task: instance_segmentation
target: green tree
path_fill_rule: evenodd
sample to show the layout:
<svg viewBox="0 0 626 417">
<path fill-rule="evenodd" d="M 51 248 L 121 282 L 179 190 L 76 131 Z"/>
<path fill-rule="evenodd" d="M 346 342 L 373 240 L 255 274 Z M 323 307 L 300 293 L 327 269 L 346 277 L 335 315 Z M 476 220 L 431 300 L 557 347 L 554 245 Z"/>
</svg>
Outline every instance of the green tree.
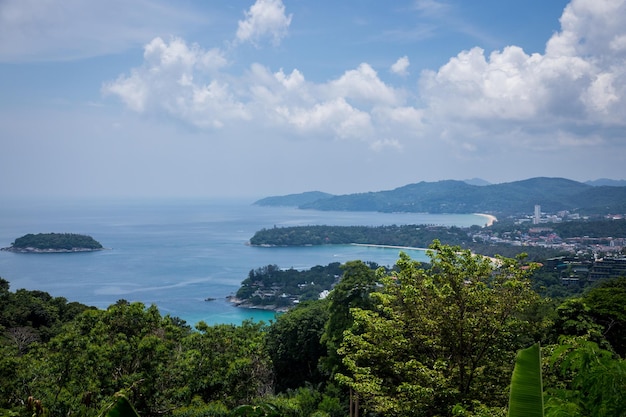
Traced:
<svg viewBox="0 0 626 417">
<path fill-rule="evenodd" d="M 197 396 L 206 403 L 220 401 L 228 407 L 251 403 L 257 397 L 270 394 L 273 390 L 271 361 L 265 347 L 265 324 L 246 321 L 239 326 L 225 324 L 210 326 L 201 321 L 197 326 L 197 331 L 184 338 L 183 355 L 176 363 L 184 379 L 178 384 L 180 395 L 188 401 Z"/>
<path fill-rule="evenodd" d="M 626 298 L 626 277 L 621 277 L 600 282 L 600 283 L 589 290 L 583 297 L 585 303 L 589 308 L 589 313 L 593 317 L 595 322 L 602 328 L 602 334 L 610 344 L 613 350 L 623 358 L 626 354 L 626 305 L 624 301 Z"/>
<path fill-rule="evenodd" d="M 337 353 L 343 339 L 344 331 L 353 324 L 352 308 L 368 309 L 373 306 L 369 295 L 375 288 L 377 281 L 376 272 L 367 264 L 361 261 L 350 261 L 342 265 L 343 273 L 341 279 L 328 296 L 329 304 L 329 314 L 322 340 L 326 346 L 328 355 L 323 361 L 323 365 L 328 372 L 333 373 L 342 367 L 342 362 Z"/>
<path fill-rule="evenodd" d="M 61 333 L 53 338 L 46 344 L 40 344 L 21 359 L 17 375 L 22 383 L 16 394 L 23 401 L 30 396 L 39 399 L 52 415 L 78 414 L 87 416 L 95 414 L 116 392 L 127 390 L 131 401 L 142 413 L 154 415 L 162 413 L 175 406 L 174 386 L 183 381 L 171 377 L 174 373 L 169 369 L 180 349 L 180 341 L 190 329 L 180 326 L 168 317 L 161 317 L 155 306 L 147 307 L 140 303 L 119 302 L 105 310 L 87 310 L 74 321 L 66 325 Z"/>
<path fill-rule="evenodd" d="M 267 332 L 267 348 L 272 361 L 277 392 L 282 392 L 288 389 L 293 389 L 304 386 L 306 382 L 317 384 L 324 380 L 319 368 L 319 359 L 326 354 L 325 346 L 320 342 L 328 316 L 328 302 L 323 300 L 304 303 L 277 317 L 276 321 L 272 323 Z"/>
<path fill-rule="evenodd" d="M 546 405 L 546 417 L 601 417 L 626 416 L 626 363 L 612 352 L 602 349 L 594 342 L 588 340 L 584 337 L 563 337 L 559 345 L 552 347 L 552 353 L 549 361 L 551 376 L 546 387 L 547 398 Z"/>
<path fill-rule="evenodd" d="M 366 409 L 390 416 L 450 415 L 454 404 L 471 405 L 473 400 L 492 406 L 506 405 L 508 383 L 516 350 L 532 343 L 531 323 L 521 314 L 539 298 L 531 289 L 528 276 L 533 270 L 533 265 L 523 265 L 520 260 L 500 258 L 496 260 L 474 255 L 457 247 L 446 246 L 435 241 L 428 252 L 432 265 L 427 269 L 403 253 L 397 263 L 398 271 L 384 278 L 382 289 L 371 294 L 375 307 L 370 309 L 354 308 L 350 311 L 355 323 L 344 334 L 345 339 L 340 350 L 347 371 L 338 375 L 338 380 L 356 391 Z"/>
</svg>

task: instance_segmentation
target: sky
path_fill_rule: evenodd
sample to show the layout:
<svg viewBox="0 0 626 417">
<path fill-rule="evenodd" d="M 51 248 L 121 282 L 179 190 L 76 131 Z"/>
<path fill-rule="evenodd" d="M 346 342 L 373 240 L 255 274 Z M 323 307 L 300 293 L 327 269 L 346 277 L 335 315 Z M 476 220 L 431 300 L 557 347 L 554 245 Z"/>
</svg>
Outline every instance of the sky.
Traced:
<svg viewBox="0 0 626 417">
<path fill-rule="evenodd" d="M 337 194 L 386 190 L 421 181 L 481 179 L 497 184 L 537 177 L 561 177 L 583 182 L 601 178 L 626 179 L 626 0 L 530 0 L 513 2 L 497 0 L 347 0 L 343 1 L 271 0 L 0 0 L 0 198 L 39 197 L 261 197 L 317 190 Z"/>
</svg>

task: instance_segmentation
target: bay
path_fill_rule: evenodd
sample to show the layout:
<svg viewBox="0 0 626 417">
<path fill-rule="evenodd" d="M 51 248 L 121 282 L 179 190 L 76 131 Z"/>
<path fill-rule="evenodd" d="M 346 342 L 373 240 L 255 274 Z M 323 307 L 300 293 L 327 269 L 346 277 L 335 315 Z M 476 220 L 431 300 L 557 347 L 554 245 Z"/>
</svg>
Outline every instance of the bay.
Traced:
<svg viewBox="0 0 626 417">
<path fill-rule="evenodd" d="M 53 295 L 105 309 L 120 299 L 157 305 L 161 313 L 179 317 L 193 325 L 203 320 L 208 324 L 229 323 L 238 324 L 247 319 L 268 321 L 274 318 L 274 312 L 236 308 L 225 298 L 235 293 L 250 270 L 271 264 L 284 268 L 306 269 L 318 265 L 360 259 L 390 266 L 397 260 L 400 249 L 347 245 L 283 248 L 254 247 L 246 244 L 255 232 L 263 228 L 310 225 L 352 225 L 431 224 L 457 226 L 485 225 L 485 218 L 479 215 L 441 215 L 406 213 L 340 212 L 301 210 L 290 207 L 264 207 L 253 205 L 249 199 L 211 200 L 173 200 L 9 201 L 0 205 L 0 247 L 7 247 L 17 238 L 28 233 L 78 233 L 90 235 L 108 249 L 102 251 L 85 253 L 23 254 L 0 251 L 0 276 L 10 282 L 11 290 L 24 289 L 45 291 Z M 415 260 L 427 260 L 422 250 L 404 250 Z"/>
</svg>

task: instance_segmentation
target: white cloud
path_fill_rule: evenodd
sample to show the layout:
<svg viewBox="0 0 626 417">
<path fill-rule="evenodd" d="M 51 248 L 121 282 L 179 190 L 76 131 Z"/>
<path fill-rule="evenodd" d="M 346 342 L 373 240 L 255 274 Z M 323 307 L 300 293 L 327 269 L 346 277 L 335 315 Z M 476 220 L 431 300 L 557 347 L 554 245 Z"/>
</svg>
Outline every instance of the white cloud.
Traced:
<svg viewBox="0 0 626 417">
<path fill-rule="evenodd" d="M 401 151 L 403 148 L 400 142 L 396 139 L 391 139 L 385 138 L 387 139 L 382 139 L 375 141 L 370 145 L 370 149 L 378 152 L 382 151 L 386 149 L 391 149 Z"/>
<path fill-rule="evenodd" d="M 342 139 L 366 139 L 370 137 L 372 133 L 372 128 L 370 115 L 353 107 L 342 98 L 338 98 L 331 101 L 318 103 L 309 108 L 303 108 L 299 107 L 291 108 L 285 106 L 279 109 L 280 112 L 287 122 L 297 128 L 300 132 L 307 133 L 331 133 L 335 136 Z"/>
<path fill-rule="evenodd" d="M 410 64 L 409 58 L 406 56 L 402 56 L 404 57 L 399 58 L 391 67 L 390 69 L 392 73 L 394 73 L 398 75 L 404 76 L 408 75 L 408 68 Z"/>
<path fill-rule="evenodd" d="M 290 26 L 292 15 L 287 16 L 285 13 L 285 7 L 281 0 L 256 0 L 255 4 L 251 6 L 249 10 L 245 12 L 245 20 L 239 21 L 236 39 L 240 42 L 251 42 L 255 44 L 261 39 L 265 37 L 270 37 L 275 45 L 279 44 L 282 38 L 286 36 L 288 27 Z"/>
<path fill-rule="evenodd" d="M 102 86 L 103 94 L 117 96 L 131 109 L 138 112 L 164 113 L 201 128 L 214 129 L 240 127 L 246 125 L 258 128 L 276 128 L 285 132 L 293 128 L 302 135 L 316 134 L 320 137 L 372 141 L 399 125 L 405 131 L 413 131 L 420 126 L 422 113 L 405 103 L 405 93 L 384 83 L 369 64 L 364 63 L 334 79 L 318 84 L 308 82 L 297 68 L 286 73 L 282 68 L 274 72 L 259 64 L 252 64 L 243 77 L 235 77 L 225 72 L 228 67 L 227 59 L 220 49 L 205 50 L 196 45 L 187 45 L 182 39 L 173 38 L 168 42 L 156 37 L 144 47 L 144 64 Z"/>
<path fill-rule="evenodd" d="M 357 69 L 347 71 L 339 78 L 328 83 L 326 87 L 329 95 L 345 97 L 363 103 L 375 103 L 391 105 L 399 103 L 402 100 L 398 93 L 391 87 L 385 84 L 378 76 L 375 70 L 368 63 L 361 63 Z"/>
<path fill-rule="evenodd" d="M 144 62 L 142 66 L 132 69 L 129 76 L 122 75 L 115 80 L 104 84 L 102 90 L 105 95 L 116 95 L 131 109 L 138 112 L 150 111 L 167 113 L 178 117 L 197 126 L 206 127 L 223 127 L 223 119 L 248 119 L 244 106 L 231 93 L 227 82 L 214 78 L 220 69 L 227 65 L 227 60 L 219 49 L 204 50 L 197 45 L 187 45 L 182 39 L 174 38 L 167 42 L 155 37 L 144 49 Z"/>
<path fill-rule="evenodd" d="M 131 109 L 141 112 L 162 112 L 198 127 L 210 129 L 247 126 L 251 129 L 267 128 L 285 134 L 293 132 L 315 138 L 359 139 L 368 143 L 370 150 L 399 149 L 411 143 L 441 142 L 452 148 L 455 144 L 464 157 L 510 146 L 533 150 L 554 149 L 575 143 L 579 146 L 590 146 L 598 141 L 585 139 L 588 131 L 608 140 L 619 135 L 626 123 L 626 27 L 617 23 L 626 20 L 626 0 L 575 0 L 563 11 L 562 29 L 548 40 L 545 53 L 528 54 L 515 45 L 488 54 L 478 47 L 461 52 L 435 71 L 422 71 L 417 91 L 395 87 L 383 81 L 371 64 L 364 63 L 322 83 L 310 82 L 299 69 L 274 70 L 255 62 L 240 76 L 230 75 L 228 58 L 219 48 L 207 50 L 174 37 L 168 43 L 157 37 L 146 45 L 143 64 L 104 86 L 102 92 L 117 96 Z M 240 40 L 256 41 L 263 36 L 276 36 L 288 27 L 291 17 L 285 17 L 282 1 L 259 1 L 246 14 L 247 20 L 240 23 Z M 406 73 L 409 63 L 408 57 L 401 57 L 392 67 L 393 73 Z"/>
<path fill-rule="evenodd" d="M 510 131 L 515 129 L 518 141 L 528 147 L 545 147 L 545 141 L 559 142 L 553 133 L 555 129 L 568 132 L 568 137 L 585 136 L 582 132 L 591 128 L 609 130 L 626 125 L 626 52 L 624 48 L 626 32 L 626 0 L 573 0 L 565 9 L 561 19 L 562 29 L 547 42 L 545 53 L 528 55 L 520 47 L 510 46 L 486 56 L 482 49 L 476 48 L 461 52 L 436 71 L 424 71 L 420 81 L 420 94 L 426 105 L 425 112 L 433 130 L 450 137 L 471 138 L 475 141 L 493 142 L 512 137 Z M 577 143 L 589 143 L 582 140 Z"/>
</svg>

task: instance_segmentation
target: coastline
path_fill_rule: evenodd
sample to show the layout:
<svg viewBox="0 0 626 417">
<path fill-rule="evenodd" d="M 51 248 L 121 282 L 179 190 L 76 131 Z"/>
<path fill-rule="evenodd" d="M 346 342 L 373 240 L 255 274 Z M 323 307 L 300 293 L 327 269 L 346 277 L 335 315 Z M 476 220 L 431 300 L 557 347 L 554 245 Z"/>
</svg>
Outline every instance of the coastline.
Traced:
<svg viewBox="0 0 626 417">
<path fill-rule="evenodd" d="M 0 248 L 0 251 L 4 251 L 16 253 L 35 253 L 39 254 L 46 253 L 67 253 L 88 252 L 92 252 L 97 251 L 104 250 L 104 248 L 83 248 L 61 249 L 39 249 L 30 247 L 24 248 L 6 247 L 4 248 Z"/>
<path fill-rule="evenodd" d="M 278 313 L 283 313 L 289 310 L 289 307 L 279 307 L 273 304 L 267 305 L 256 305 L 244 300 L 239 299 L 235 296 L 230 295 L 226 297 L 226 300 L 238 308 L 254 310 L 259 310 L 270 311 Z"/>
<path fill-rule="evenodd" d="M 375 244 L 368 244 L 352 243 L 349 245 L 364 247 L 376 247 L 381 248 L 400 249 L 413 250 L 426 251 L 429 249 L 427 248 L 414 247 L 404 246 L 389 245 Z"/>
<path fill-rule="evenodd" d="M 492 215 L 483 213 L 472 213 L 474 214 L 483 217 L 485 217 L 487 220 L 485 227 L 488 227 L 493 225 L 493 223 L 498 221 L 496 217 Z"/>
</svg>

